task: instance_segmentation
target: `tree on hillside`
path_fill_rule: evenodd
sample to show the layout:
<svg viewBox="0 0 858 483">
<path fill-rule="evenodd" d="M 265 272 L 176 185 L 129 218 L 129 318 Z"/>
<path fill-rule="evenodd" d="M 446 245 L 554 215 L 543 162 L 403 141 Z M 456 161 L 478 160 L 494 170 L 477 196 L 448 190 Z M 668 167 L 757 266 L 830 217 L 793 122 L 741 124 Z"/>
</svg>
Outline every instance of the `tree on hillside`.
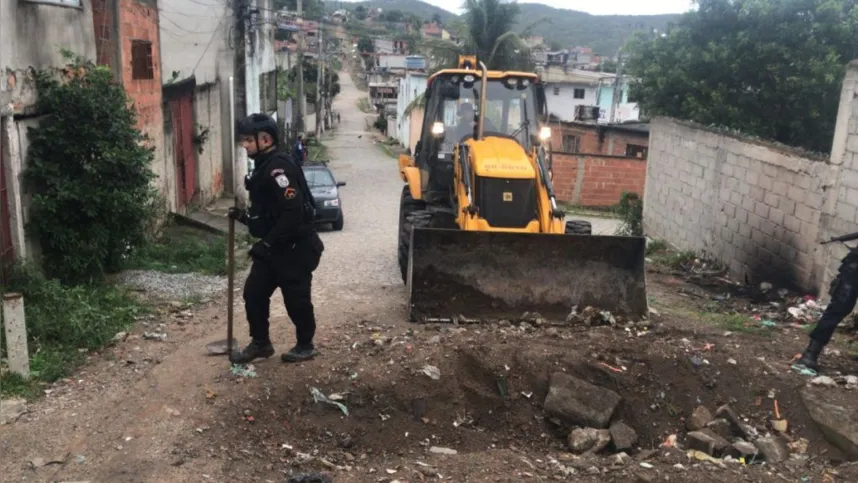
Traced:
<svg viewBox="0 0 858 483">
<path fill-rule="evenodd" d="M 370 37 L 366 36 L 362 36 L 358 42 L 357 48 L 360 53 L 373 53 L 375 50 L 375 45 L 373 41 Z"/>
<path fill-rule="evenodd" d="M 639 101 L 642 110 L 650 115 L 664 115 L 738 130 L 744 133 L 820 152 L 827 152 L 831 146 L 845 64 L 858 55 L 858 7 L 853 0 L 698 0 L 698 10 L 686 14 L 669 33 L 637 37 L 628 47 L 630 56 L 625 72 L 639 80 L 633 87 L 633 94 Z"/>
<path fill-rule="evenodd" d="M 463 42 L 462 47 L 451 42 L 434 40 L 427 43 L 427 47 L 439 68 L 455 65 L 458 55 L 467 54 L 474 54 L 490 69 L 512 69 L 531 70 L 533 66 L 531 54 L 521 37 L 527 36 L 527 29 L 521 34 L 516 33 L 515 27 L 519 14 L 519 6 L 515 3 L 501 3 L 501 0 L 465 0 L 464 28 L 458 33 Z"/>
<path fill-rule="evenodd" d="M 355 17 L 359 20 L 365 20 L 368 14 L 366 7 L 362 5 L 358 5 L 355 9 L 354 11 Z"/>
</svg>

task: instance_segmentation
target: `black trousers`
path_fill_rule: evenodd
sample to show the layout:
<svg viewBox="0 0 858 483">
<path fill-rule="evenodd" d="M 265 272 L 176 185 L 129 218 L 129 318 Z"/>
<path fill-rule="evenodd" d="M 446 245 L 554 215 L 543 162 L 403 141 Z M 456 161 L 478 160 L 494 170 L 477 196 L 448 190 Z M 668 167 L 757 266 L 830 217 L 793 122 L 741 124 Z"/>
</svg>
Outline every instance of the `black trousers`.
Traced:
<svg viewBox="0 0 858 483">
<path fill-rule="evenodd" d="M 270 341 L 269 330 L 270 300 L 275 290 L 279 288 L 283 297 L 287 312 L 296 329 L 297 344 L 303 346 L 312 345 L 316 327 L 314 308 L 311 298 L 312 273 L 318 266 L 324 248 L 318 235 L 314 234 L 309 238 L 273 251 L 272 255 L 264 259 L 254 259 L 244 287 L 243 295 L 251 339 L 266 342 Z"/>
<path fill-rule="evenodd" d="M 858 258 L 857 254 L 853 253 L 848 255 L 835 278 L 830 285 L 829 292 L 831 300 L 816 326 L 808 337 L 824 345 L 828 344 L 840 322 L 852 312 L 858 300 Z"/>
</svg>

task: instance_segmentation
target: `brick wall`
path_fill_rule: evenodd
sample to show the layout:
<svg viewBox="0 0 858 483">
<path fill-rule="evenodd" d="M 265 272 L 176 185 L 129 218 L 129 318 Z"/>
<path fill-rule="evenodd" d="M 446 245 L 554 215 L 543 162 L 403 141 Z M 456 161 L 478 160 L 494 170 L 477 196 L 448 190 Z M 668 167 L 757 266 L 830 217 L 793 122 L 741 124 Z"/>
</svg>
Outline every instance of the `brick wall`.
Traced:
<svg viewBox="0 0 858 483">
<path fill-rule="evenodd" d="M 665 240 L 679 248 L 709 255 L 729 266 L 731 274 L 739 280 L 762 281 L 793 285 L 809 291 L 817 291 L 822 277 L 822 254 L 817 247 L 826 192 L 837 174 L 824 158 L 814 158 L 797 151 L 718 133 L 689 124 L 663 118 L 652 121 L 646 177 L 647 190 L 644 199 L 644 226 L 648 236 Z"/>
<path fill-rule="evenodd" d="M 166 197 L 168 210 L 174 211 L 177 206 L 175 176 L 175 167 L 164 155 L 164 125 L 162 105 L 161 76 L 158 12 L 155 2 L 150 0 L 119 0 L 119 21 L 121 44 L 120 64 L 122 68 L 122 84 L 133 102 L 138 115 L 137 127 L 150 138 L 148 145 L 154 148 L 153 170 L 158 177 L 156 184 L 162 196 Z M 135 79 L 132 70 L 132 48 L 134 41 L 145 41 L 151 43 L 151 62 L 153 74 L 151 79 Z"/>
<path fill-rule="evenodd" d="M 553 183 L 559 201 L 586 207 L 606 207 L 616 205 L 624 191 L 633 192 L 643 195 L 646 175 L 646 160 L 626 157 L 553 153 Z"/>
<path fill-rule="evenodd" d="M 648 133 L 629 131 L 620 127 L 578 123 L 561 123 L 552 125 L 551 147 L 554 152 L 564 152 L 568 151 L 564 145 L 564 136 L 576 136 L 579 140 L 577 153 L 598 154 L 616 156 L 625 156 L 627 144 L 632 144 L 642 146 L 647 146 L 649 137 Z"/>
</svg>

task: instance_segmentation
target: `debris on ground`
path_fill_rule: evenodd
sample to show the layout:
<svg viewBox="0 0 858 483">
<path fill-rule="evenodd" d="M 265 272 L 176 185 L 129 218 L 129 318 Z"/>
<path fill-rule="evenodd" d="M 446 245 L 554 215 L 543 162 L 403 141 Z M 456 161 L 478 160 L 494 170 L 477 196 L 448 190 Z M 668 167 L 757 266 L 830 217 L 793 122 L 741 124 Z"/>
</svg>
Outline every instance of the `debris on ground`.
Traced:
<svg viewBox="0 0 858 483">
<path fill-rule="evenodd" d="M 345 416 L 349 415 L 348 409 L 345 405 L 330 398 L 323 393 L 317 388 L 311 386 L 310 391 L 315 403 L 322 402 L 333 405 L 339 408 Z"/>
<path fill-rule="evenodd" d="M 612 391 L 595 385 L 561 372 L 555 372 L 551 377 L 549 391 L 544 403 L 545 411 L 551 416 L 567 424 L 603 429 L 607 428 L 615 409 L 621 400 L 620 396 Z"/>
<path fill-rule="evenodd" d="M 255 370 L 255 366 L 252 364 L 233 364 L 231 367 L 231 373 L 236 376 L 248 378 L 254 378 L 258 375 Z"/>
<path fill-rule="evenodd" d="M 11 424 L 17 421 L 21 416 L 27 412 L 27 407 L 26 400 L 22 398 L 11 398 L 9 399 L 4 399 L 0 400 L 0 425 Z"/>
</svg>

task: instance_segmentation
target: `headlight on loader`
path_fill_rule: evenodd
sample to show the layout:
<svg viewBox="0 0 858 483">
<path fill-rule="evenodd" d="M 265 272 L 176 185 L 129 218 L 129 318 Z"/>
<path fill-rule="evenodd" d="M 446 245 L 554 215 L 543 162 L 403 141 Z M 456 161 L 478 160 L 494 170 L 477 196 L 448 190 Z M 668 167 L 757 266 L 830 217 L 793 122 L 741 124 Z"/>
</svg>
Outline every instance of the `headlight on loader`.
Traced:
<svg viewBox="0 0 858 483">
<path fill-rule="evenodd" d="M 325 200 L 324 202 L 324 206 L 327 207 L 335 207 L 339 206 L 339 201 L 338 199 L 334 199 L 332 200 Z"/>
<path fill-rule="evenodd" d="M 544 142 L 550 139 L 551 135 L 551 130 L 550 126 L 543 126 L 540 128 L 539 135 L 539 139 Z"/>
<path fill-rule="evenodd" d="M 435 122 L 432 126 L 432 134 L 436 136 L 439 136 L 445 133 L 445 125 L 441 122 Z"/>
</svg>

